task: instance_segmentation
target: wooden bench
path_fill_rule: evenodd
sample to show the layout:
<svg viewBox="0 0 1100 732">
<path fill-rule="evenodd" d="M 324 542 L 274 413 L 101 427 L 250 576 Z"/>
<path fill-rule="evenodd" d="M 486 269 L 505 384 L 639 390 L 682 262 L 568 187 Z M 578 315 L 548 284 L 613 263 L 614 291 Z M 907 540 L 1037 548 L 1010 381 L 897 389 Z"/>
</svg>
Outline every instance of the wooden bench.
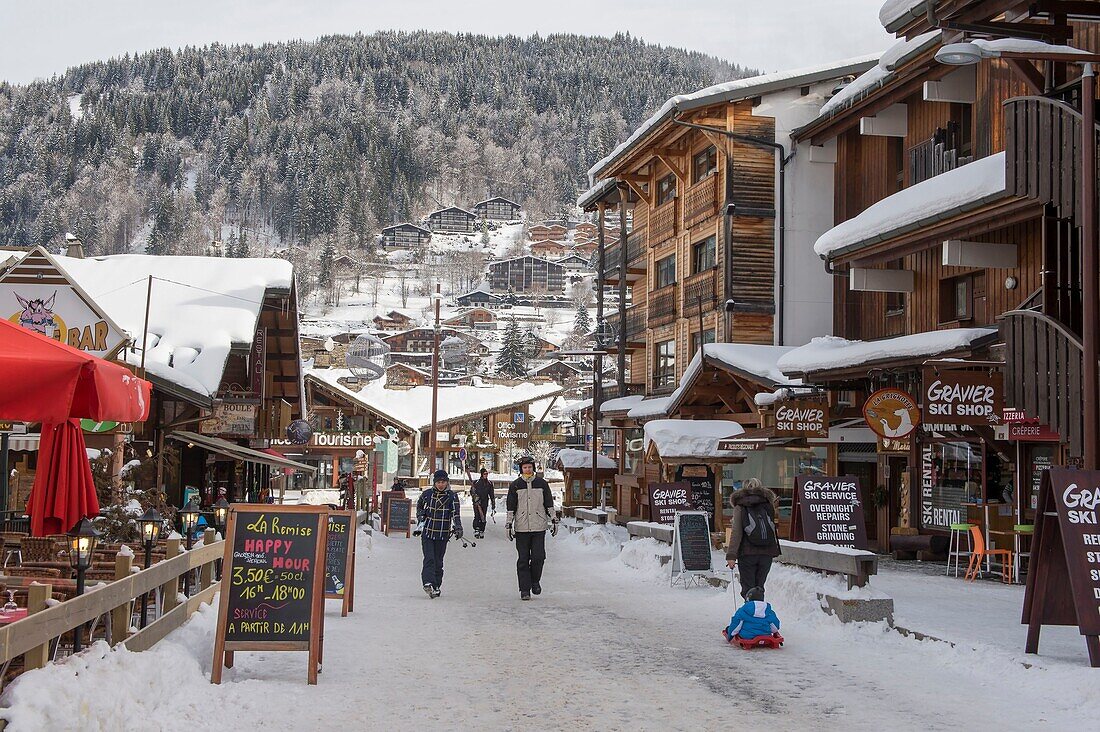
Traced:
<svg viewBox="0 0 1100 732">
<path fill-rule="evenodd" d="M 574 508 L 574 517 L 579 520 L 586 521 L 598 524 L 606 524 L 608 521 L 608 512 L 599 509 L 579 508 Z"/>
<path fill-rule="evenodd" d="M 674 531 L 673 526 L 671 525 L 640 521 L 632 521 L 627 523 L 627 529 L 631 539 L 640 538 L 652 538 L 658 541 L 671 545 L 673 541 Z"/>
<path fill-rule="evenodd" d="M 877 574 L 878 557 L 873 552 L 842 549 L 825 545 L 818 545 L 807 542 L 793 542 L 781 540 L 781 555 L 776 558 L 777 562 L 831 574 L 840 574 L 846 577 L 849 589 L 866 586 L 871 575 Z"/>
</svg>

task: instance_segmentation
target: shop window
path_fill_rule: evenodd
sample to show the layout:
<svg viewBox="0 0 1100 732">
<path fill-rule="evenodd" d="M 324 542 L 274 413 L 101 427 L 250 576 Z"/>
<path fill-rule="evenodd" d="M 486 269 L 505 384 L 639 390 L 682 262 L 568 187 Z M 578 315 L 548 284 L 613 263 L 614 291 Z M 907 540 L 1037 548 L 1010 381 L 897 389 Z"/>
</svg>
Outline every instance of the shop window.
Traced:
<svg viewBox="0 0 1100 732">
<path fill-rule="evenodd" d="M 974 313 L 974 275 L 969 275 L 942 280 L 940 284 L 940 314 L 939 319 L 941 323 L 972 320 Z"/>
<path fill-rule="evenodd" d="M 660 289 L 675 283 L 676 279 L 676 259 L 675 255 L 671 255 L 658 260 L 656 264 L 655 289 Z"/>
<path fill-rule="evenodd" d="M 654 387 L 672 386 L 675 382 L 675 374 L 676 364 L 674 340 L 668 340 L 656 344 L 656 355 L 654 375 Z"/>
<path fill-rule="evenodd" d="M 886 316 L 896 316 L 904 314 L 906 305 L 906 293 L 902 292 L 887 292 L 885 305 L 886 309 Z M 891 262 L 887 265 L 887 269 L 893 269 L 900 270 L 904 268 L 904 260 L 899 259 Z"/>
<path fill-rule="evenodd" d="M 931 442 L 921 445 L 921 462 L 920 466 L 921 494 L 920 515 L 923 528 L 947 531 L 952 523 L 962 523 L 967 517 L 966 504 L 984 500 L 985 464 L 983 447 L 980 443 L 957 442 Z"/>
<path fill-rule="evenodd" d="M 660 206 L 670 201 L 676 197 L 676 178 L 674 174 L 669 174 L 659 180 L 657 186 L 657 205 Z"/>
<path fill-rule="evenodd" d="M 799 447 L 771 446 L 763 450 L 749 452 L 743 463 L 724 465 L 721 482 L 722 512 L 727 519 L 732 516 L 731 494 L 742 486 L 743 482 L 753 477 L 758 478 L 779 497 L 779 507 L 780 533 L 785 536 L 790 519 L 793 500 L 794 478 L 799 475 L 825 475 L 827 468 L 827 447 Z"/>
<path fill-rule="evenodd" d="M 710 236 L 696 243 L 692 247 L 692 269 L 694 273 L 699 273 L 711 269 L 715 266 L 716 252 L 716 236 Z"/>
<path fill-rule="evenodd" d="M 715 146 L 711 146 L 693 156 L 692 179 L 692 183 L 695 184 L 717 171 L 717 152 Z"/>
<path fill-rule="evenodd" d="M 700 333 L 696 332 L 691 335 L 691 351 L 693 354 L 699 351 L 702 345 L 715 342 L 715 334 L 714 330 L 706 330 L 702 332 L 702 339 L 700 339 Z"/>
</svg>

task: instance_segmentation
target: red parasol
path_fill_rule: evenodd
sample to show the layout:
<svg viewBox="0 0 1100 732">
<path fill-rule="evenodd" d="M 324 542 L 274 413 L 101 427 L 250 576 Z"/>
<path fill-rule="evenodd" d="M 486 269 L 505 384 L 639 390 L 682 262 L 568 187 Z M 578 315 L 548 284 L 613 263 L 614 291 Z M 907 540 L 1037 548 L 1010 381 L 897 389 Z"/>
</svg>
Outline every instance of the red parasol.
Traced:
<svg viewBox="0 0 1100 732">
<path fill-rule="evenodd" d="M 84 517 L 95 517 L 99 510 L 79 418 L 130 422 L 146 420 L 149 410 L 151 385 L 124 368 L 4 320 L 0 320 L 0 419 L 43 423 L 36 477 L 30 500 L 31 526 L 34 535 L 64 532 Z"/>
</svg>

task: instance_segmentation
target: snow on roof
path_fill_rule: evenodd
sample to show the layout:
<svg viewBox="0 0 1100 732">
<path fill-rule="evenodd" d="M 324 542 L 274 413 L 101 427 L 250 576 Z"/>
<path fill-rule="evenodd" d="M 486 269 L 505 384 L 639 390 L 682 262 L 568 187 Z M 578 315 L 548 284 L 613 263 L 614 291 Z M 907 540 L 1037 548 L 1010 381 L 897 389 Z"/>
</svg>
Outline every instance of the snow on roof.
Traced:
<svg viewBox="0 0 1100 732">
<path fill-rule="evenodd" d="M 1052 53 L 1089 56 L 1093 52 L 1066 45 L 1052 44 L 1043 41 L 1017 38 L 985 39 L 974 38 L 967 41 L 986 51 L 1001 53 Z"/>
<path fill-rule="evenodd" d="M 889 80 L 897 67 L 914 54 L 921 52 L 927 47 L 938 42 L 942 32 L 938 29 L 909 40 L 901 40 L 889 47 L 879 58 L 877 64 L 866 71 L 822 105 L 819 115 L 821 117 L 829 115 Z"/>
<path fill-rule="evenodd" d="M 591 398 L 587 399 L 563 403 L 561 410 L 562 414 L 575 414 L 591 407 L 593 402 Z"/>
<path fill-rule="evenodd" d="M 476 214 L 470 211 L 457 206 L 448 206 L 431 212 L 428 216 L 430 217 L 447 211 L 458 211 L 476 219 Z"/>
<path fill-rule="evenodd" d="M 607 156 L 591 167 L 588 172 L 590 182 L 594 183 L 604 168 L 658 126 L 663 119 L 676 111 L 684 111 L 724 101 L 734 101 L 805 84 L 812 81 L 844 76 L 859 70 L 877 61 L 878 55 L 853 58 L 812 67 L 801 68 L 734 80 L 711 86 L 692 93 L 674 96 L 668 100 L 625 141 L 618 146 Z"/>
<path fill-rule="evenodd" d="M 190 256 L 119 255 L 80 259 L 59 256 L 55 258 L 106 314 L 132 335 L 139 350 L 143 342 L 143 332 L 149 277 L 153 278 L 149 311 L 148 350 L 145 361 L 149 373 L 207 398 L 219 390 L 227 357 L 234 344 L 252 344 L 264 295 L 268 289 L 291 290 L 294 267 L 286 260 L 271 258 L 217 258 Z M 125 359 L 134 365 L 141 362 L 141 352 L 125 352 Z"/>
<path fill-rule="evenodd" d="M 661 416 L 666 416 L 668 407 L 672 401 L 671 397 L 659 397 L 647 399 L 637 404 L 628 411 L 627 416 L 633 419 L 643 419 Z"/>
<path fill-rule="evenodd" d="M 925 14 L 927 0 L 886 0 L 879 10 L 879 19 L 884 28 L 893 32 L 895 27 L 916 19 Z"/>
<path fill-rule="evenodd" d="M 794 349 L 779 360 L 778 366 L 785 373 L 792 374 L 850 367 L 888 359 L 922 357 L 935 355 L 969 347 L 976 341 L 996 334 L 998 329 L 986 328 L 956 328 L 926 332 L 873 341 L 853 341 L 833 336 L 816 337 L 808 344 Z"/>
<path fill-rule="evenodd" d="M 682 376 L 678 387 L 668 398 L 667 408 L 672 408 L 680 404 L 687 390 L 697 377 L 702 368 L 702 354 L 711 359 L 729 367 L 758 378 L 766 383 L 786 383 L 790 381 L 777 365 L 780 358 L 794 348 L 789 346 L 773 346 L 753 344 L 723 343 L 704 344 L 702 352 L 697 351 Z M 629 414 L 632 417 L 640 415 Z"/>
<path fill-rule="evenodd" d="M 627 411 L 644 400 L 644 396 L 640 395 L 630 395 L 607 400 L 601 403 L 601 414 L 614 411 Z"/>
<path fill-rule="evenodd" d="M 497 201 L 506 203 L 515 206 L 519 207 L 520 204 L 510 200 L 503 197 L 494 197 L 480 201 L 474 204 L 475 208 L 484 204 Z"/>
<path fill-rule="evenodd" d="M 404 389 L 385 389 L 386 378 L 382 378 L 367 384 L 357 392 L 340 383 L 339 379 L 353 376 L 349 369 L 328 369 L 311 369 L 307 374 L 386 418 L 394 420 L 411 430 L 430 428 L 431 418 L 432 386 L 420 386 Z M 514 386 L 498 385 L 444 387 L 439 390 L 437 418 L 439 422 L 448 422 L 471 415 L 517 406 L 561 393 L 563 388 L 555 384 L 527 384 Z"/>
<path fill-rule="evenodd" d="M 814 244 L 814 251 L 823 258 L 833 257 L 843 252 L 897 236 L 932 224 L 950 214 L 968 211 L 1006 196 L 1005 171 L 1005 152 L 1000 152 L 910 186 L 875 203 L 856 216 L 826 231 Z"/>
<path fill-rule="evenodd" d="M 563 470 L 569 470 L 586 468 L 591 469 L 592 465 L 592 455 L 588 451 L 573 449 L 563 449 L 558 452 L 557 462 Z M 597 453 L 596 468 L 601 469 L 617 469 L 616 461 L 602 454 Z"/>
<path fill-rule="evenodd" d="M 410 227 L 418 230 L 424 233 L 431 234 L 431 231 L 425 228 L 410 222 L 405 222 L 385 227 L 381 230 L 383 233 L 401 228 Z"/>
<path fill-rule="evenodd" d="M 528 255 L 523 255 L 495 261 L 488 264 L 490 268 L 507 263 L 519 260 L 531 259 L 538 260 L 545 262 L 548 264 L 556 264 L 558 263 L 543 257 L 527 254 Z"/>
<path fill-rule="evenodd" d="M 676 458 L 715 457 L 729 454 L 717 450 L 718 441 L 738 436 L 744 433 L 744 429 L 739 423 L 725 420 L 691 420 L 663 419 L 647 422 L 643 427 L 646 451 L 653 444 L 662 459 Z"/>
<path fill-rule="evenodd" d="M 577 206 L 583 210 L 596 202 L 612 190 L 616 188 L 618 184 L 618 180 L 614 178 L 606 178 L 597 182 L 577 198 Z"/>
</svg>

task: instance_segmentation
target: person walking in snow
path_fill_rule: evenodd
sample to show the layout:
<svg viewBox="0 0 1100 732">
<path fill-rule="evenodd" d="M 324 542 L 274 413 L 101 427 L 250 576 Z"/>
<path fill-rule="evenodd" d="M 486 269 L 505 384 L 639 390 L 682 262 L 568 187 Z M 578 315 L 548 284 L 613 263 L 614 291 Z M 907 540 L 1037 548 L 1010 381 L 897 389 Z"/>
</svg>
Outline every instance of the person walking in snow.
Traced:
<svg viewBox="0 0 1100 732">
<path fill-rule="evenodd" d="M 556 535 L 558 523 L 554 510 L 553 496 L 546 480 L 535 475 L 535 460 L 528 456 L 519 460 L 520 476 L 510 484 L 506 499 L 507 516 L 506 527 L 510 538 L 515 540 L 518 554 L 517 571 L 521 600 L 531 600 L 531 594 L 539 595 L 542 591 L 540 582 L 545 560 L 545 535 L 548 528 Z"/>
<path fill-rule="evenodd" d="M 487 510 L 491 503 L 494 514 L 496 510 L 494 489 L 492 483 L 489 479 L 487 469 L 481 468 L 480 477 L 471 487 L 471 497 L 474 509 L 473 525 L 475 538 L 483 538 L 486 527 Z"/>
<path fill-rule="evenodd" d="M 739 489 L 731 494 L 730 501 L 732 505 L 731 536 L 726 555 L 727 565 L 732 569 L 740 564 L 739 575 L 742 598 L 746 597 L 750 589 L 759 587 L 762 592 L 774 558 L 780 555 L 780 547 L 775 527 L 777 497 L 774 492 L 764 487 L 759 479 L 751 478 Z"/>
<path fill-rule="evenodd" d="M 432 599 L 440 597 L 444 568 L 444 555 L 452 533 L 459 539 L 463 534 L 460 516 L 460 506 L 458 496 L 450 487 L 448 473 L 442 469 L 434 473 L 433 489 L 422 493 L 417 503 L 417 524 L 414 534 L 421 537 L 423 555 L 422 582 L 425 593 Z"/>
<path fill-rule="evenodd" d="M 753 587 L 746 593 L 745 602 L 735 613 L 724 632 L 727 641 L 737 638 L 749 640 L 763 636 L 778 634 L 780 627 L 780 622 L 770 603 L 764 601 L 764 587 Z"/>
</svg>

